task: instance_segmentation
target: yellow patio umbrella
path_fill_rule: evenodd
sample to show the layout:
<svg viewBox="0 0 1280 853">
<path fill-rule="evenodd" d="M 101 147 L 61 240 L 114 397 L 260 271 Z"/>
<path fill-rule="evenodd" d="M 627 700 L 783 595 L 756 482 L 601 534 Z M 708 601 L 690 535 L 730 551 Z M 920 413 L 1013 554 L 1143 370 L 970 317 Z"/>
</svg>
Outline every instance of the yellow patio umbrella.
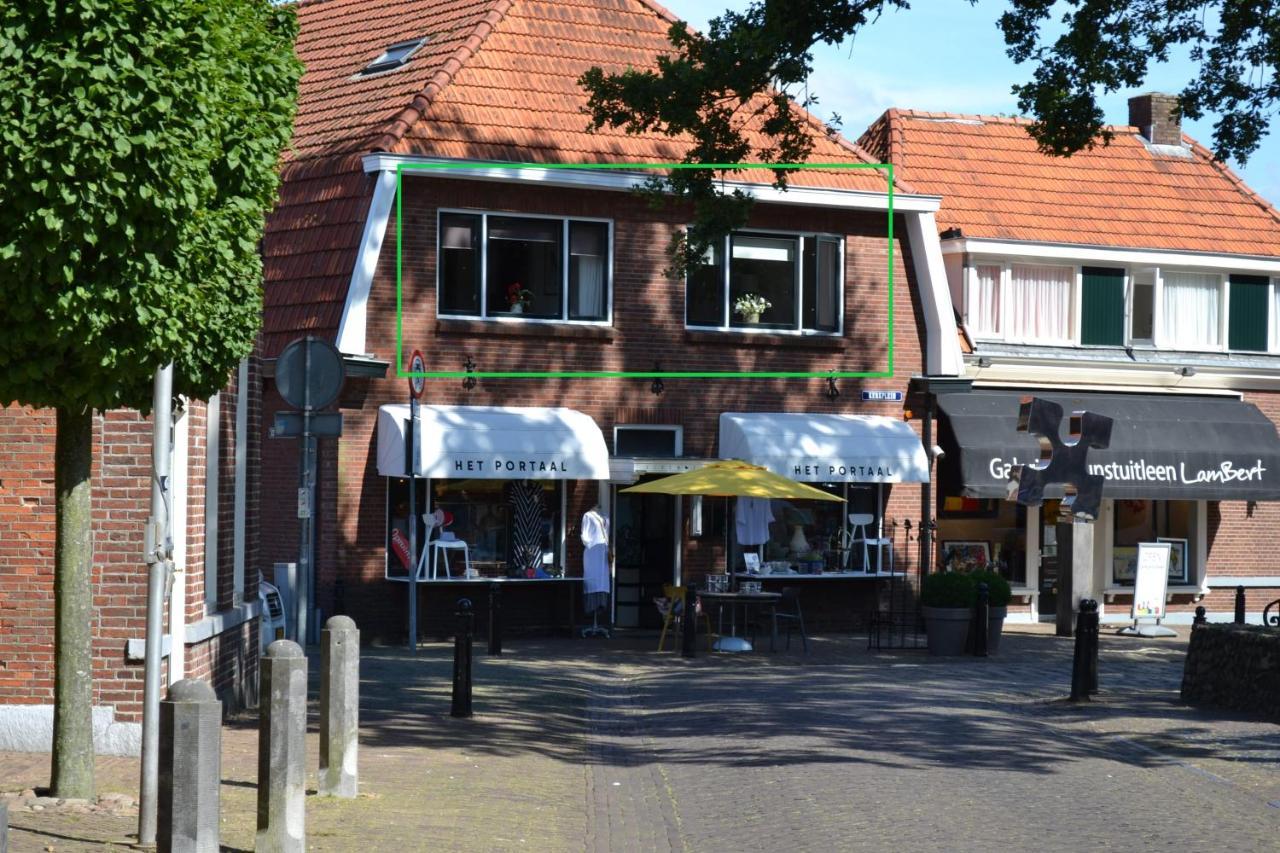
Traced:
<svg viewBox="0 0 1280 853">
<path fill-rule="evenodd" d="M 817 500 L 844 502 L 842 498 L 774 473 L 763 467 L 737 460 L 711 462 L 700 468 L 622 489 L 620 493 L 636 493 Z"/>
</svg>

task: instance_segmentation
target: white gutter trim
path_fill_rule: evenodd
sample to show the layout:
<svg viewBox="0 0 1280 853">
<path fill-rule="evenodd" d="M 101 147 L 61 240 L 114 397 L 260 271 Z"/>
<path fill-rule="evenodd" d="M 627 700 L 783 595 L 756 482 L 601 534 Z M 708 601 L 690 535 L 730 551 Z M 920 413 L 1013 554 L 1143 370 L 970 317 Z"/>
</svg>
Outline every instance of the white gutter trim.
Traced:
<svg viewBox="0 0 1280 853">
<path fill-rule="evenodd" d="M 932 212 L 912 212 L 905 217 L 926 328 L 925 353 L 925 369 L 929 376 L 964 376 L 965 368 L 955 327 L 951 296 L 939 240 L 935 217 Z"/>
<path fill-rule="evenodd" d="M 943 255 L 965 253 L 990 256 L 1007 257 L 1164 266 L 1193 267 L 1217 270 L 1275 274 L 1280 273 L 1280 258 L 1261 256 L 1212 254 L 1186 251 L 1153 250 L 1065 244 L 1058 244 L 970 238 L 944 240 L 942 251 Z"/>
<path fill-rule="evenodd" d="M 528 166 L 514 167 L 482 164 L 465 165 L 474 161 L 387 154 L 369 154 L 363 159 L 365 172 L 395 172 L 399 166 L 430 165 L 434 168 L 413 168 L 406 171 L 418 176 L 532 184 L 557 187 L 629 191 L 641 186 L 652 175 L 634 172 Z M 771 186 L 725 180 L 725 190 L 739 189 L 757 201 L 794 205 L 867 210 L 888 210 L 888 193 L 793 186 L 782 192 Z M 941 196 L 894 193 L 892 206 L 896 212 L 936 212 L 941 204 Z"/>
<path fill-rule="evenodd" d="M 1024 387 L 1048 384 L 1074 387 L 1082 390 L 1088 388 L 1134 391 L 1157 391 L 1161 393 L 1183 393 L 1199 395 L 1229 394 L 1235 396 L 1252 391 L 1280 391 L 1280 373 L 1260 371 L 1248 373 L 1237 370 L 1233 372 L 1197 366 L 1195 376 L 1185 377 L 1175 374 L 1172 365 L 1164 369 L 1148 365 L 1131 365 L 1123 368 L 1095 363 L 1050 365 L 1045 363 L 1005 361 L 1003 356 L 991 356 L 994 362 L 991 367 L 979 367 L 970 360 L 965 375 L 975 380 L 975 385 L 1014 387 Z"/>
<path fill-rule="evenodd" d="M 396 174 L 394 168 L 380 170 L 378 176 L 348 289 L 336 342 L 337 349 L 344 354 L 361 355 L 367 352 L 366 343 L 367 304 L 395 196 Z M 366 157 L 366 171 L 375 171 L 367 168 L 368 161 Z"/>
</svg>

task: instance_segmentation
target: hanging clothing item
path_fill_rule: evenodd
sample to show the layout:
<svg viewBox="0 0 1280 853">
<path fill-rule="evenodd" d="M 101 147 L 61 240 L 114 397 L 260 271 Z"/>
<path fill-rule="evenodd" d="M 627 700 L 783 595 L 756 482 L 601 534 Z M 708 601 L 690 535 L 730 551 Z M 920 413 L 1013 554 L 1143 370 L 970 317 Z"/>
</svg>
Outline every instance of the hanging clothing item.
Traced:
<svg viewBox="0 0 1280 853">
<path fill-rule="evenodd" d="M 771 501 L 766 498 L 739 497 L 736 501 L 735 516 L 736 537 L 740 545 L 758 545 L 766 542 L 770 539 L 769 524 L 775 520 L 771 510 Z"/>
<path fill-rule="evenodd" d="M 589 596 L 595 593 L 608 593 L 610 588 L 608 553 L 609 531 L 609 519 L 593 508 L 583 515 L 581 527 L 581 540 L 584 547 L 584 594 Z"/>
</svg>

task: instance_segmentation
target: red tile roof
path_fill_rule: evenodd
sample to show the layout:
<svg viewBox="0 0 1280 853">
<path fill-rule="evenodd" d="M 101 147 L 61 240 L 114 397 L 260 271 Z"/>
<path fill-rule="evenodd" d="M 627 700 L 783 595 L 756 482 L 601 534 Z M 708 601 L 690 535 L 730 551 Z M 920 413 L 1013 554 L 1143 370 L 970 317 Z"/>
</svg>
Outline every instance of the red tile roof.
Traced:
<svg viewBox="0 0 1280 853">
<path fill-rule="evenodd" d="M 937 217 L 939 229 L 960 228 L 966 237 L 1225 254 L 1280 256 L 1280 213 L 1243 183 L 1226 165 L 1214 161 L 1210 152 L 1184 135 L 1190 156 L 1182 157 L 1152 152 L 1134 127 L 1116 125 L 1113 143 L 1061 159 L 1041 154 L 1026 130 L 1029 120 L 897 110 L 886 111 L 865 133 L 859 143 L 922 192 L 944 197 Z"/>
</svg>

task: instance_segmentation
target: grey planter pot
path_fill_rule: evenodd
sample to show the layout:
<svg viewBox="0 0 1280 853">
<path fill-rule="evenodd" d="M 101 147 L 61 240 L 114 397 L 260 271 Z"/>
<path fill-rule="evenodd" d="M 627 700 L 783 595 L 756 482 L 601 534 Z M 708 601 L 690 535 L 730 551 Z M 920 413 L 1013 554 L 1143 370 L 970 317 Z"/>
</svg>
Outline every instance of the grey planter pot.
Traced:
<svg viewBox="0 0 1280 853">
<path fill-rule="evenodd" d="M 1001 607 L 990 606 L 989 611 L 988 634 L 988 654 L 993 655 L 998 654 L 1003 623 L 1007 615 L 1007 606 Z"/>
<path fill-rule="evenodd" d="M 972 610 L 968 608 L 944 608 L 924 606 L 923 611 L 927 631 L 928 651 L 931 656 L 952 656 L 964 654 L 972 617 Z"/>
</svg>

